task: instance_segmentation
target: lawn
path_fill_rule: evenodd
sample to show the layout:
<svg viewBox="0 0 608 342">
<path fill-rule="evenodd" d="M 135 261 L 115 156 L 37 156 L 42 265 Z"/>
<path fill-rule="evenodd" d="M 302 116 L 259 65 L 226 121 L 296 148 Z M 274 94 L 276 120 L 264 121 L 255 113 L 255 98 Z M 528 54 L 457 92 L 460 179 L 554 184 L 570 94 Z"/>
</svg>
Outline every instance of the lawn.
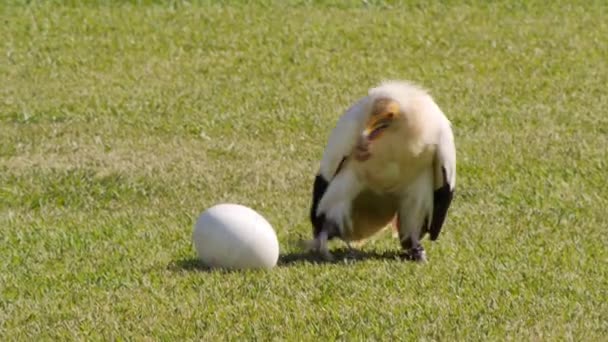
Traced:
<svg viewBox="0 0 608 342">
<path fill-rule="evenodd" d="M 608 187 L 606 180 L 608 141 L 608 5 L 601 1 L 410 1 L 401 3 L 374 1 L 114 1 L 8 1 L 0 6 L 0 341 L 89 340 L 432 340 L 601 341 L 608 337 Z M 333 263 L 315 263 L 302 256 L 294 241 L 312 234 L 308 216 L 313 180 L 328 136 L 341 112 L 383 79 L 408 79 L 427 87 L 454 125 L 458 158 L 458 188 L 442 234 L 437 242 L 424 241 L 429 263 L 420 265 L 390 257 L 399 251 L 399 243 L 386 232 L 362 248 L 370 257 Z M 282 254 L 278 267 L 265 271 L 209 272 L 197 266 L 191 239 L 193 224 L 202 210 L 223 201 L 248 205 L 266 217 L 276 230 Z"/>
</svg>

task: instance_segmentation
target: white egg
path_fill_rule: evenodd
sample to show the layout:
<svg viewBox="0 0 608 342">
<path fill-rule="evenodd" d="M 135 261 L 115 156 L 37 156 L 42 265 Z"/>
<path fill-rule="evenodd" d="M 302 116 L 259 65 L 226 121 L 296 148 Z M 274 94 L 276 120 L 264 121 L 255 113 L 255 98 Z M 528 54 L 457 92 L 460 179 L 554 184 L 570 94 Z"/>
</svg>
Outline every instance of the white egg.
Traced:
<svg viewBox="0 0 608 342">
<path fill-rule="evenodd" d="M 276 265 L 279 257 L 279 246 L 276 234 L 269 222 L 261 215 L 252 209 L 242 205 L 227 203 L 223 203 L 211 207 L 201 213 L 195 225 L 193 233 L 193 242 L 199 258 L 206 265 L 213 268 L 241 269 L 262 268 L 270 269 Z"/>
</svg>

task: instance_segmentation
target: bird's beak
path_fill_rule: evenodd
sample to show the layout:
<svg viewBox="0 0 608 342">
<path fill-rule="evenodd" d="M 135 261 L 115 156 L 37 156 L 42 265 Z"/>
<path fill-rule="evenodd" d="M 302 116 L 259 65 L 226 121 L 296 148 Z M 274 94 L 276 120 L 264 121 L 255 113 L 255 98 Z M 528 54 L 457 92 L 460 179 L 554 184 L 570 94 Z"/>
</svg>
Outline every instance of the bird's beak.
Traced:
<svg viewBox="0 0 608 342">
<path fill-rule="evenodd" d="M 382 117 L 375 121 L 365 129 L 363 133 L 363 137 L 367 140 L 371 141 L 377 139 L 387 127 L 391 124 L 392 118 Z"/>
</svg>

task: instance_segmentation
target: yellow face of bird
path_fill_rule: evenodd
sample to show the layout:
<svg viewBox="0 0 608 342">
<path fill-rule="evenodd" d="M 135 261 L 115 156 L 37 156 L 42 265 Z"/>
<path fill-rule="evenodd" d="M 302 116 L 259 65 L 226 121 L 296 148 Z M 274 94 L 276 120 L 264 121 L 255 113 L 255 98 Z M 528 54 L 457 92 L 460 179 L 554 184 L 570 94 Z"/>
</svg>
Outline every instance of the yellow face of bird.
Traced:
<svg viewBox="0 0 608 342">
<path fill-rule="evenodd" d="M 372 105 L 371 114 L 366 124 L 363 135 L 370 141 L 377 139 L 392 125 L 399 114 L 399 104 L 394 100 L 386 98 L 380 98 L 375 100 Z"/>
</svg>

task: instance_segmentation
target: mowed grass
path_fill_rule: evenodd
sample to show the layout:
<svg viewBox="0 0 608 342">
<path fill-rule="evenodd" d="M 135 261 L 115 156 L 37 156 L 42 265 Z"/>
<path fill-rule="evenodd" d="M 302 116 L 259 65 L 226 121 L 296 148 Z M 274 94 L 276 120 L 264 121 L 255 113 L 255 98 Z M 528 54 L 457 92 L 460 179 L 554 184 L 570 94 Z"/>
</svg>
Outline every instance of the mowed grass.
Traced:
<svg viewBox="0 0 608 342">
<path fill-rule="evenodd" d="M 0 340 L 446 340 L 543 340 L 600 341 L 608 338 L 608 234 L 607 228 L 608 71 L 608 6 L 600 1 L 515 2 L 456 1 L 364 2 L 357 1 L 165 2 L 10 2 L 0 7 Z M 408 79 L 427 87 L 454 124 L 458 157 L 457 193 L 439 241 L 423 241 L 430 261 L 423 266 L 388 257 L 399 252 L 399 243 L 386 233 L 362 248 L 372 257 L 333 264 L 318 264 L 301 257 L 293 241 L 310 235 L 308 216 L 312 183 L 328 134 L 344 109 L 383 79 Z M 197 267 L 191 237 L 194 221 L 205 208 L 221 202 L 240 203 L 254 208 L 268 219 L 280 237 L 281 264 L 269 271 L 209 272 Z"/>
</svg>

